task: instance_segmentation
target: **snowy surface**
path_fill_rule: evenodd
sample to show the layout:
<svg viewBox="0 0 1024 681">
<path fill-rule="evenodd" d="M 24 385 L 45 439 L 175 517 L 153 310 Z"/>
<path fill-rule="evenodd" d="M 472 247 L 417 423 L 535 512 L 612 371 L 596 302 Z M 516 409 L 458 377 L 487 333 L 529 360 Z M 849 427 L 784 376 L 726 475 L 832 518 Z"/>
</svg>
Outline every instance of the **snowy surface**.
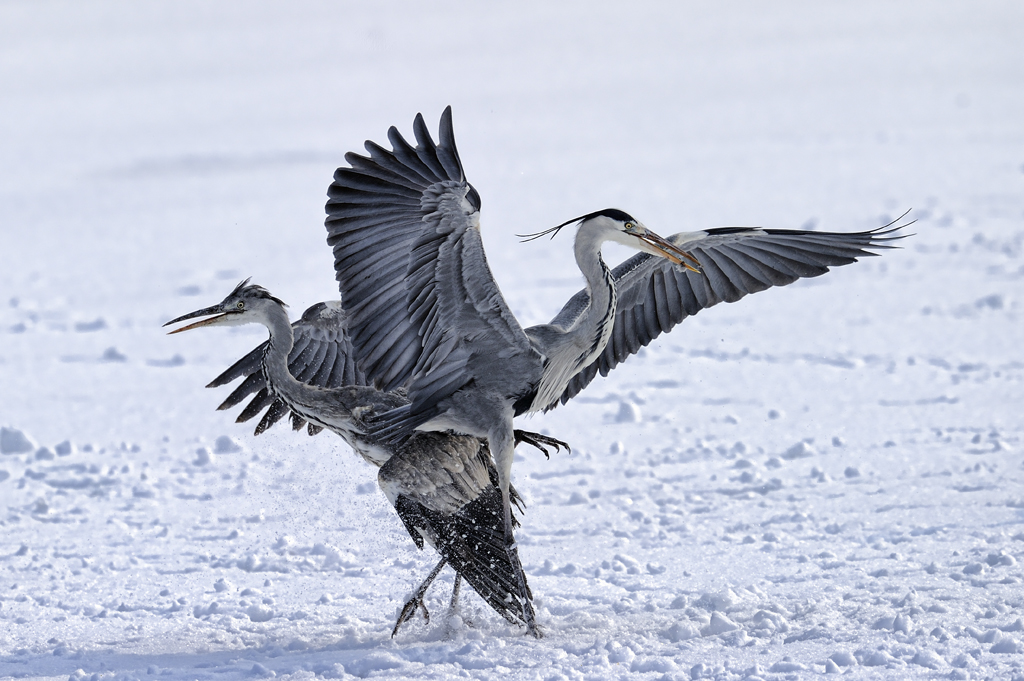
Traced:
<svg viewBox="0 0 1024 681">
<path fill-rule="evenodd" d="M 1024 21 L 1021 3 L 722 3 L 600 6 L 594 3 L 418 4 L 385 3 L 14 2 L 0 6 L 0 445 L 0 677 L 77 679 L 416 678 L 602 679 L 807 678 L 831 671 L 867 678 L 1024 678 Z M 623 207 L 660 233 L 729 225 L 855 230 L 874 227 L 912 207 L 918 222 L 902 250 L 697 315 L 556 412 L 520 423 L 570 441 L 575 451 L 548 460 L 524 448 L 513 474 L 530 505 L 519 543 L 547 637 L 537 642 L 503 621 L 467 590 L 458 616 L 446 616 L 450 571 L 430 594 L 430 624 L 418 618 L 394 641 L 389 634 L 397 610 L 435 558 L 416 549 L 374 484 L 374 472 L 328 433 L 310 439 L 280 426 L 258 438 L 214 408 L 228 392 L 201 387 L 264 337 L 257 327 L 164 336 L 163 321 L 217 301 L 247 275 L 291 304 L 293 313 L 337 294 L 322 222 L 326 186 L 346 152 L 423 112 L 432 128 L 449 102 L 466 171 L 482 195 L 486 242 L 495 275 L 524 325 L 547 320 L 580 284 L 567 238 L 521 244 L 514 237 L 605 206 Z"/>
</svg>

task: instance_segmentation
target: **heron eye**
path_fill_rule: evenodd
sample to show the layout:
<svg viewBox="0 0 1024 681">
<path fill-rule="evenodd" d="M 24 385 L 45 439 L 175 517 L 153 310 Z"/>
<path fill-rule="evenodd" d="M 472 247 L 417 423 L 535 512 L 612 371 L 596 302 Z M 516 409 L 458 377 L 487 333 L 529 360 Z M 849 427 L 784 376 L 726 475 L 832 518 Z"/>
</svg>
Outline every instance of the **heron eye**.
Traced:
<svg viewBox="0 0 1024 681">
<path fill-rule="evenodd" d="M 631 222 L 627 222 L 625 225 L 625 230 L 628 231 L 633 231 L 636 227 L 635 223 Z"/>
<path fill-rule="evenodd" d="M 244 301 L 238 301 L 237 305 L 236 306 L 238 310 L 242 310 L 246 307 Z"/>
</svg>

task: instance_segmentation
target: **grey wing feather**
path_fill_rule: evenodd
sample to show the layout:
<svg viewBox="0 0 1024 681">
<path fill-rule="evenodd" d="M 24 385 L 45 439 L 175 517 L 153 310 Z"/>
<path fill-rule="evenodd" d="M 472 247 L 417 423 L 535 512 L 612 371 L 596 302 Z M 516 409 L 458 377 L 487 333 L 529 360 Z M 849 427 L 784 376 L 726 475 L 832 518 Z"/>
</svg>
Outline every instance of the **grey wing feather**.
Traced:
<svg viewBox="0 0 1024 681">
<path fill-rule="evenodd" d="M 720 302 L 734 302 L 751 293 L 791 283 L 799 278 L 820 276 L 833 267 L 850 264 L 860 257 L 878 255 L 867 249 L 894 248 L 889 242 L 904 237 L 891 235 L 899 228 L 888 225 L 879 229 L 852 233 L 839 233 L 765 229 L 725 228 L 673 235 L 669 240 L 693 255 L 700 262 L 702 272 L 696 273 L 647 254 L 640 254 L 627 260 L 612 271 L 618 296 L 613 331 L 608 344 L 600 356 L 572 379 L 558 402 L 548 405 L 547 410 L 565 403 L 586 387 L 599 374 L 605 376 L 620 363 L 684 319 Z M 588 303 L 587 291 L 581 291 L 571 298 L 550 324 L 567 328 L 581 315 Z"/>
<path fill-rule="evenodd" d="M 328 388 L 366 385 L 365 376 L 356 364 L 347 330 L 346 315 L 339 302 L 320 302 L 308 308 L 292 326 L 294 339 L 293 348 L 289 356 L 289 370 L 297 379 L 311 385 Z M 207 387 L 219 387 L 244 376 L 244 380 L 217 409 L 232 408 L 251 395 L 256 394 L 236 420 L 243 423 L 267 409 L 257 428 L 256 435 L 264 431 L 289 413 L 285 404 L 268 391 L 260 367 L 267 343 L 263 343 L 238 361 L 211 382 Z M 295 422 L 301 427 L 301 419 L 296 418 Z"/>
<path fill-rule="evenodd" d="M 336 276 L 350 320 L 350 331 L 357 362 L 373 385 L 384 391 L 407 386 L 412 404 L 406 412 L 412 420 L 427 413 L 435 404 L 484 372 L 483 360 L 529 352 L 530 342 L 507 307 L 487 266 L 479 230 L 480 196 L 467 181 L 456 149 L 449 106 L 441 117 L 439 145 L 434 143 L 420 114 L 414 121 L 415 148 L 392 127 L 388 134 L 392 151 L 368 141 L 365 147 L 369 155 L 346 154 L 350 168 L 338 168 L 328 194 L 326 226 L 335 257 Z"/>
<path fill-rule="evenodd" d="M 248 370 L 255 372 L 248 375 L 245 379 L 217 408 L 219 410 L 225 410 L 233 407 L 240 403 L 243 399 L 264 388 L 267 385 L 257 362 L 256 366 Z M 216 387 L 230 381 L 235 380 L 238 376 L 225 379 L 223 382 L 213 382 L 206 387 Z M 253 352 L 262 356 L 262 346 L 255 349 Z M 224 377 L 224 374 L 218 377 L 218 381 Z"/>
</svg>

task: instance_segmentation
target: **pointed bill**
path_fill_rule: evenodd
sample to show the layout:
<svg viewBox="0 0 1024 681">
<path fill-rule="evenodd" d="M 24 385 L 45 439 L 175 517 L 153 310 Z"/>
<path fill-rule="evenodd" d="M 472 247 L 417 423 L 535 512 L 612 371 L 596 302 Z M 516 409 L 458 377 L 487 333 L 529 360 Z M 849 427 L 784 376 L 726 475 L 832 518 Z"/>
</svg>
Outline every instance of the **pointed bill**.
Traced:
<svg viewBox="0 0 1024 681">
<path fill-rule="evenodd" d="M 643 232 L 633 234 L 654 250 L 648 251 L 666 258 L 675 264 L 683 265 L 687 269 L 696 273 L 701 273 L 701 265 L 697 259 L 647 228 L 643 228 Z"/>
<path fill-rule="evenodd" d="M 215 325 L 225 318 L 229 316 L 230 313 L 224 311 L 221 305 L 211 307 L 202 309 L 176 318 L 164 324 L 164 327 L 190 319 L 201 317 L 210 317 L 168 332 L 168 335 L 171 335 L 193 329 L 211 325 Z"/>
</svg>

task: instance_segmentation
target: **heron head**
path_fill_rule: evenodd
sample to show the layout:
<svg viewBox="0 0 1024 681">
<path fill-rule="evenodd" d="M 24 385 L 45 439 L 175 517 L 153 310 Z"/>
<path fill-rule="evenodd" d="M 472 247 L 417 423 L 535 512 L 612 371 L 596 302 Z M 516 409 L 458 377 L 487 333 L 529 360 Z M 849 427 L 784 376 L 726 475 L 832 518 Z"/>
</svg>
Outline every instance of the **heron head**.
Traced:
<svg viewBox="0 0 1024 681">
<path fill-rule="evenodd" d="M 641 222 L 622 210 L 614 208 L 609 208 L 572 219 L 552 228 L 535 234 L 521 235 L 527 240 L 532 240 L 548 234 L 555 235 L 566 225 L 578 224 L 577 239 L 583 236 L 593 240 L 596 245 L 606 241 L 614 241 L 634 249 L 667 259 L 694 272 L 700 272 L 700 264 L 695 258 L 644 226 Z"/>
<path fill-rule="evenodd" d="M 190 319 L 205 317 L 201 320 L 169 332 L 169 335 L 197 328 L 209 326 L 234 326 L 262 322 L 270 307 L 286 307 L 283 302 L 270 294 L 266 289 L 257 285 L 250 285 L 247 279 L 237 285 L 233 291 L 219 304 L 198 310 L 171 320 L 163 325 L 164 327 Z"/>
</svg>

